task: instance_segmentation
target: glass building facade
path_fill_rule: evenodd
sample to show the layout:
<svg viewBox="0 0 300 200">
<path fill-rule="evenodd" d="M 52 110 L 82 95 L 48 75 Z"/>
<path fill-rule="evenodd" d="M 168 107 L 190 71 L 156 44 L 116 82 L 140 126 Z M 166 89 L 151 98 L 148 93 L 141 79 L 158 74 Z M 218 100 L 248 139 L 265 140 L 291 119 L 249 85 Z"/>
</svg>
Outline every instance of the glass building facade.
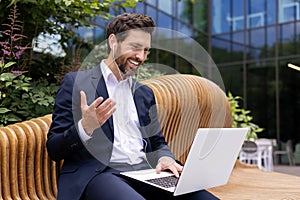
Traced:
<svg viewBox="0 0 300 200">
<path fill-rule="evenodd" d="M 196 0 L 192 3 L 188 0 L 145 0 L 137 4 L 136 8 L 128 9 L 127 12 L 143 13 L 152 17 L 158 27 L 167 28 L 183 33 L 199 42 L 206 50 L 218 67 L 224 82 L 226 92 L 230 92 L 235 96 L 243 96 L 243 107 L 251 112 L 254 122 L 264 129 L 263 133 L 259 133 L 259 137 L 276 138 L 282 142 L 291 139 L 296 143 L 300 143 L 300 119 L 298 115 L 300 111 L 300 71 L 286 67 L 289 62 L 300 66 L 300 0 Z M 197 73 L 189 63 L 177 56 L 168 55 L 166 60 L 166 54 L 158 50 L 150 53 L 150 59 L 158 63 L 166 62 L 167 66 L 172 66 L 181 73 Z M 104 40 L 105 22 L 97 22 L 100 27 L 88 32 L 81 30 L 82 37 L 91 38 L 96 42 Z"/>
<path fill-rule="evenodd" d="M 245 107 L 251 111 L 255 122 L 266 130 L 258 136 L 262 137 L 278 138 L 278 140 L 285 141 L 291 138 L 295 143 L 300 141 L 300 132 L 298 114 L 300 110 L 300 95 L 299 90 L 300 72 L 287 67 L 288 63 L 300 64 L 300 0 L 212 0 L 209 2 L 210 12 L 210 41 L 209 45 L 210 53 L 222 74 L 226 89 L 231 91 L 236 95 L 243 96 Z"/>
</svg>

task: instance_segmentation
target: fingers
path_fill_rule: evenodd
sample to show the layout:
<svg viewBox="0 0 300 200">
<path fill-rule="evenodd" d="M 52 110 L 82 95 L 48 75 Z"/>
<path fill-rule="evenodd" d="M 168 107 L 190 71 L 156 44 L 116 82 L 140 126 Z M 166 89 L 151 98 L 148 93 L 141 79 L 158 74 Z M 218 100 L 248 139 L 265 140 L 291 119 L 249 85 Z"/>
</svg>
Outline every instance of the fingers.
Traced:
<svg viewBox="0 0 300 200">
<path fill-rule="evenodd" d="M 177 178 L 179 178 L 180 174 L 182 171 L 183 167 L 182 166 L 175 162 L 175 163 L 176 164 L 172 165 L 172 169 L 170 169 Z"/>
<path fill-rule="evenodd" d="M 116 103 L 109 98 L 100 105 L 99 106 L 95 108 L 95 110 L 98 120 L 99 124 L 102 125 L 115 111 L 116 110 L 115 105 Z M 97 106 L 97 101 L 96 104 Z"/>
<path fill-rule="evenodd" d="M 177 163 L 176 162 L 176 161 L 169 157 L 161 157 L 163 158 L 159 159 L 159 162 L 156 167 L 156 173 L 159 173 L 163 170 L 169 169 L 176 177 L 179 177 L 179 173 L 182 171 L 183 167 Z"/>
<path fill-rule="evenodd" d="M 156 173 L 159 174 L 162 170 L 161 164 L 159 162 L 156 167 Z"/>
<path fill-rule="evenodd" d="M 86 105 L 87 107 L 87 102 L 85 93 L 82 91 L 80 91 L 81 101 L 81 108 L 85 107 Z"/>
<path fill-rule="evenodd" d="M 82 125 L 87 134 L 90 135 L 97 128 L 105 123 L 114 112 L 115 110 L 115 102 L 113 101 L 109 98 L 103 102 L 103 97 L 99 97 L 95 100 L 89 105 L 87 103 L 86 95 L 82 90 L 80 93 L 81 103 L 82 121 Z"/>
<path fill-rule="evenodd" d="M 87 101 L 85 92 L 84 91 L 80 91 L 81 101 L 81 110 L 87 110 L 85 111 L 89 110 L 90 112 L 94 110 L 95 110 L 95 109 L 97 106 L 98 105 L 103 101 L 103 97 L 100 97 L 95 100 L 90 106 L 87 105 Z"/>
<path fill-rule="evenodd" d="M 177 169 L 174 165 L 170 165 L 172 166 L 169 166 L 169 171 L 170 169 L 175 176 L 176 177 L 178 178 L 179 177 L 179 173 Z"/>
</svg>

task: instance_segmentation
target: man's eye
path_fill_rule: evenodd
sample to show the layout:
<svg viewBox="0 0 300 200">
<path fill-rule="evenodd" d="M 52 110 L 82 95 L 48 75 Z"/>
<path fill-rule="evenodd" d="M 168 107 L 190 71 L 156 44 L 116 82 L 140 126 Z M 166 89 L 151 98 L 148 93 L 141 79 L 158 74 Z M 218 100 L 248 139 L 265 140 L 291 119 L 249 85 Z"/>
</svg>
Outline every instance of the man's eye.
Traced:
<svg viewBox="0 0 300 200">
<path fill-rule="evenodd" d="M 132 50 L 135 51 L 141 51 L 142 49 L 137 47 L 133 47 Z"/>
</svg>

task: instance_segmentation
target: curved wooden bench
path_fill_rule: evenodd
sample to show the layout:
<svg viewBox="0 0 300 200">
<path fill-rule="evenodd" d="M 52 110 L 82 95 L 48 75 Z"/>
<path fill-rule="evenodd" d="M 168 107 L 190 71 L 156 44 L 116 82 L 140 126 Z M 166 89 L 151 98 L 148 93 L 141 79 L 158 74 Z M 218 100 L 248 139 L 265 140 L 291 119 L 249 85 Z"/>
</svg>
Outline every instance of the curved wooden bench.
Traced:
<svg viewBox="0 0 300 200">
<path fill-rule="evenodd" d="M 38 199 L 38 196 L 36 191 L 35 176 L 35 170 L 36 164 L 35 160 L 36 154 L 36 141 L 34 133 L 31 127 L 25 122 L 21 122 L 23 123 L 17 123 L 16 126 L 19 126 L 23 130 L 26 135 L 28 143 L 27 144 L 26 166 L 26 175 L 27 191 L 30 199 Z"/>
<path fill-rule="evenodd" d="M 175 75 L 167 75 L 144 81 L 142 82 L 153 90 L 156 98 L 159 117 L 164 135 L 169 144 L 172 151 L 178 160 L 184 163 L 196 132 L 199 127 L 231 127 L 232 121 L 231 112 L 227 97 L 223 91 L 215 84 L 207 79 L 192 75 L 187 75 L 177 74 Z"/>
<path fill-rule="evenodd" d="M 27 148 L 27 144 L 28 144 L 26 135 L 23 129 L 20 127 L 16 125 L 10 125 L 7 127 L 11 128 L 11 134 L 12 134 L 17 137 L 18 144 L 17 163 L 17 169 L 16 169 L 18 177 L 17 178 L 18 187 L 19 191 L 20 199 L 24 200 L 28 200 L 30 199 L 28 195 L 27 189 L 27 185 L 26 178 L 28 175 L 26 171 L 26 164 Z M 11 137 L 11 136 L 12 135 L 8 136 Z"/>
<path fill-rule="evenodd" d="M 6 135 L 8 139 L 9 143 L 9 163 L 7 163 L 8 167 L 9 167 L 8 172 L 9 170 L 8 176 L 9 174 L 9 180 L 6 180 L 9 182 L 10 186 L 10 191 L 11 197 L 12 199 L 21 200 L 20 194 L 19 191 L 18 172 L 18 162 L 20 162 L 18 159 L 20 154 L 19 150 L 18 141 L 17 137 L 14 131 L 9 127 L 4 127 L 2 130 Z"/>
<path fill-rule="evenodd" d="M 12 199 L 10 189 L 10 183 L 9 168 L 10 160 L 9 141 L 6 132 L 5 133 L 2 127 L 0 130 L 0 137 L 1 157 L 0 162 L 1 160 L 1 196 L 0 198 L 3 199 Z"/>
<path fill-rule="evenodd" d="M 159 118 L 165 137 L 177 159 L 184 163 L 195 133 L 199 127 L 230 127 L 232 120 L 230 108 L 226 95 L 217 85 L 207 79 L 191 75 L 167 75 L 144 81 L 142 82 L 153 89 L 157 103 Z M 49 159 L 46 149 L 45 144 L 47 133 L 51 123 L 51 115 L 47 115 L 42 117 L 0 128 L 0 180 L 0 200 L 21 199 L 39 199 L 44 200 L 55 199 L 57 192 L 57 186 L 56 165 L 61 165 L 61 163 L 57 164 Z M 300 199 L 300 177 L 271 172 L 264 172 L 255 167 L 237 162 L 227 185 L 210 189 L 208 190 L 221 199 L 232 200 L 248 199 L 263 200 Z"/>
</svg>

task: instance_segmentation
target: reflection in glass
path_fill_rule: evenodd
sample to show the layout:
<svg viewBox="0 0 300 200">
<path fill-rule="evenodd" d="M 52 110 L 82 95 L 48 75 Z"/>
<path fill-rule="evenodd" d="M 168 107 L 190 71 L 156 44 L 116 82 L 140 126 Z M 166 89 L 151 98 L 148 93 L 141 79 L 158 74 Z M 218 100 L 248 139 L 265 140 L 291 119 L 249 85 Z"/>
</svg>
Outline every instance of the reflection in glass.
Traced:
<svg viewBox="0 0 300 200">
<path fill-rule="evenodd" d="M 157 22 L 159 27 L 163 27 L 165 28 L 172 29 L 172 20 L 171 16 L 168 15 L 164 13 L 160 12 L 158 12 L 158 18 L 159 20 Z"/>
<path fill-rule="evenodd" d="M 223 80 L 225 85 L 225 89 L 227 93 L 230 92 L 235 96 L 243 96 L 243 78 L 242 80 L 243 74 L 243 66 L 241 65 L 231 65 L 233 66 L 219 67 L 219 69 Z"/>
<path fill-rule="evenodd" d="M 158 7 L 159 9 L 164 11 L 165 12 L 169 14 L 172 14 L 172 0 L 161 0 L 159 1 L 158 2 Z"/>
<path fill-rule="evenodd" d="M 263 54 L 266 43 L 265 34 L 265 29 L 263 28 L 259 29 L 257 29 L 251 30 L 249 32 L 247 42 L 248 40 L 247 51 L 249 58 L 254 59 L 262 58 L 264 57 Z"/>
<path fill-rule="evenodd" d="M 251 0 L 253 1 L 231 0 L 212 0 L 212 33 L 215 34 L 225 32 L 242 30 L 246 28 L 252 28 L 261 27 L 267 24 L 276 24 L 276 12 L 273 11 L 276 10 L 276 1 L 271 1 L 263 0 L 257 1 Z M 244 7 L 244 2 L 247 4 Z M 244 8 L 246 9 L 244 12 Z"/>
<path fill-rule="evenodd" d="M 149 6 L 147 6 L 146 9 L 146 15 L 150 16 L 154 21 L 157 25 L 156 13 L 156 10 L 153 8 Z"/>
<path fill-rule="evenodd" d="M 157 2 L 156 0 L 145 0 L 146 2 L 147 3 L 151 5 L 156 6 Z"/>
<path fill-rule="evenodd" d="M 300 135 L 296 134 L 299 129 L 299 121 L 300 103 L 299 98 L 300 100 L 300 93 L 298 92 L 300 87 L 300 72 L 293 69 L 287 67 L 287 63 L 291 62 L 292 63 L 296 63 L 300 64 L 300 58 L 296 59 L 282 60 L 279 64 L 279 77 L 280 85 L 279 89 L 280 97 L 279 101 L 280 101 L 280 125 L 281 140 L 285 141 L 285 140 L 293 138 L 298 142 L 300 139 Z"/>
<path fill-rule="evenodd" d="M 300 20 L 300 3 L 299 1 L 289 0 L 279 0 L 278 7 L 279 19 L 279 23 L 287 22 L 296 20 Z"/>
<path fill-rule="evenodd" d="M 246 80 L 247 96 L 246 94 L 247 100 L 247 109 L 251 111 L 253 118 L 253 123 L 257 124 L 261 127 L 268 131 L 259 132 L 259 138 L 268 137 L 274 137 L 276 134 L 276 95 L 275 72 L 275 62 L 258 62 L 260 63 L 255 63 L 247 65 L 247 76 Z"/>
<path fill-rule="evenodd" d="M 178 1 L 177 12 L 178 13 L 177 16 L 179 19 L 190 24 L 192 24 L 193 20 L 193 10 L 194 4 L 190 2 L 192 1 L 184 0 L 186 1 Z"/>
<path fill-rule="evenodd" d="M 212 3 L 212 25 L 211 23 L 212 28 L 212 32 L 213 34 L 230 31 L 231 23 L 227 23 L 229 22 L 225 20 L 227 17 L 231 15 L 230 2 L 230 0 L 213 0 Z"/>
<path fill-rule="evenodd" d="M 275 56 L 275 52 L 276 36 L 276 31 L 275 26 L 271 26 L 273 27 L 268 27 L 267 30 L 267 50 L 266 57 L 273 57 Z"/>
<path fill-rule="evenodd" d="M 265 18 L 266 14 L 265 9 L 266 11 L 266 6 L 265 1 L 248 1 L 247 10 L 247 19 L 246 24 L 247 22 L 247 28 L 252 28 L 264 26 L 265 22 Z"/>
<path fill-rule="evenodd" d="M 243 60 L 244 44 L 244 33 L 242 32 L 234 32 L 236 33 L 232 33 L 232 51 L 231 53 L 232 57 L 232 61 L 241 61 Z"/>
<path fill-rule="evenodd" d="M 279 29 L 280 47 L 279 55 L 292 55 L 296 53 L 296 48 L 297 48 L 295 44 L 296 41 L 295 40 L 294 33 L 295 35 L 295 25 L 294 23 L 291 23 L 287 24 L 282 24 Z"/>
<path fill-rule="evenodd" d="M 232 12 L 232 16 L 228 16 L 227 19 L 228 22 L 231 22 L 232 29 L 233 31 L 237 30 L 241 30 L 245 28 L 244 25 L 244 1 L 236 0 L 232 0 L 232 8 L 233 8 Z"/>
<path fill-rule="evenodd" d="M 192 37 L 193 35 L 193 31 L 192 27 L 186 24 L 179 22 L 178 23 L 178 32 L 180 32 Z"/>
<path fill-rule="evenodd" d="M 138 2 L 135 8 L 135 12 L 138 13 L 144 13 L 144 4 L 142 2 Z"/>
<path fill-rule="evenodd" d="M 216 64 L 220 63 L 229 62 L 231 61 L 231 57 L 230 55 L 231 49 L 231 45 L 230 36 L 229 34 L 227 35 L 223 35 L 219 37 L 213 37 L 211 42 L 212 46 L 212 56 Z"/>
<path fill-rule="evenodd" d="M 267 1 L 267 3 L 265 4 L 267 12 L 267 24 L 270 25 L 275 24 L 276 22 L 276 12 L 273 11 L 276 11 L 276 1 Z"/>
</svg>

